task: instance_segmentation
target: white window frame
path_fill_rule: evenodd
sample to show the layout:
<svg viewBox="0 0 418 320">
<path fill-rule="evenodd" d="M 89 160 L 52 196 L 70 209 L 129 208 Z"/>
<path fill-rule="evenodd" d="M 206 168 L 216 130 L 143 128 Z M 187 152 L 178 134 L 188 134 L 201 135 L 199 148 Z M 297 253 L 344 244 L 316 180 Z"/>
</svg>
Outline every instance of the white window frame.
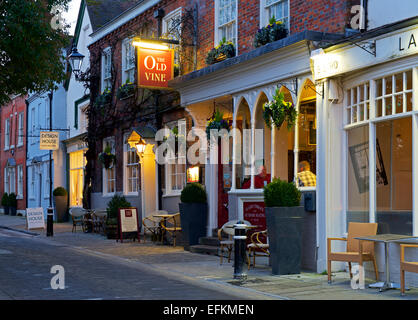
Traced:
<svg viewBox="0 0 418 320">
<path fill-rule="evenodd" d="M 24 136 L 24 112 L 20 112 L 18 116 L 18 141 L 17 146 L 19 147 L 23 146 Z"/>
<path fill-rule="evenodd" d="M 232 0 L 230 1 L 235 1 L 236 4 L 235 9 L 235 18 L 227 22 L 222 25 L 221 26 L 219 22 L 220 14 L 220 0 L 215 0 L 215 24 L 214 22 L 215 28 L 214 47 L 216 47 L 222 39 L 220 35 L 221 29 L 222 28 L 231 24 L 234 24 L 233 28 L 235 28 L 234 32 L 235 34 L 235 39 L 231 39 L 236 41 L 234 43 L 236 54 L 237 56 L 238 54 L 238 5 L 239 5 L 237 0 Z M 227 38 L 226 40 L 232 40 Z"/>
<path fill-rule="evenodd" d="M 4 150 L 8 150 L 10 147 L 10 120 L 11 119 L 7 118 L 5 120 L 5 133 L 4 131 L 5 137 L 5 143 Z"/>
<path fill-rule="evenodd" d="M 130 83 L 134 83 L 135 81 L 135 74 L 136 76 L 135 69 L 136 60 L 135 57 L 135 48 L 132 44 L 132 38 L 127 38 L 123 40 L 122 45 L 122 64 L 121 62 L 122 68 L 122 84 L 124 84 L 128 81 Z M 131 59 L 133 59 L 133 62 L 131 62 L 131 65 L 127 64 L 127 49 L 128 45 L 132 51 L 130 52 L 132 56 L 131 55 Z"/>
<path fill-rule="evenodd" d="M 180 25 L 179 34 L 179 38 L 178 38 L 174 35 L 170 33 L 169 34 L 170 28 L 170 24 L 173 19 L 177 19 L 180 18 L 181 20 L 182 12 L 182 7 L 180 7 L 176 9 L 167 14 L 163 19 L 162 24 L 162 34 L 169 39 L 181 41 L 181 27 Z M 180 59 L 178 51 L 178 47 L 182 44 L 176 45 L 168 44 L 169 48 L 174 50 L 174 63 L 176 64 L 180 64 Z"/>
<path fill-rule="evenodd" d="M 79 129 L 80 133 L 82 133 L 87 132 L 88 124 L 88 120 L 87 109 L 89 106 L 89 102 L 88 102 L 84 104 L 80 104 L 78 108 L 79 108 L 78 117 L 79 117 L 78 121 L 79 125 Z"/>
<path fill-rule="evenodd" d="M 168 159 L 168 163 L 165 164 L 165 196 L 177 196 L 181 194 L 181 189 L 177 190 L 173 190 L 172 185 L 172 177 L 183 174 L 184 175 L 183 188 L 186 184 L 187 179 L 186 170 L 186 157 L 181 157 L 183 158 L 177 157 L 179 158 L 174 158 L 175 162 L 171 161 L 174 159 Z M 179 132 L 181 132 L 180 126 L 183 125 L 185 126 L 185 132 L 187 127 L 186 126 L 187 123 L 185 118 L 181 119 L 174 121 L 170 122 L 166 124 L 166 128 L 171 129 L 178 125 L 179 129 Z M 177 170 L 179 165 L 184 165 L 184 173 L 182 172 L 179 173 Z M 176 171 L 174 174 L 172 171 L 172 165 L 175 165 Z"/>
<path fill-rule="evenodd" d="M 134 152 L 136 156 L 137 155 L 136 150 L 135 148 L 130 148 L 129 144 L 126 142 L 128 139 L 129 134 L 125 134 L 124 137 L 124 146 L 123 167 L 123 192 L 125 195 L 134 196 L 138 196 L 141 189 L 140 187 L 141 185 L 140 177 L 141 175 L 141 166 L 139 162 L 139 156 L 138 159 L 138 163 L 136 164 L 138 167 L 138 176 L 136 177 L 137 181 L 137 191 L 132 192 L 128 191 L 129 189 L 129 182 L 133 179 L 132 177 L 128 177 L 128 166 L 132 166 L 136 165 L 132 163 L 128 165 L 128 152 Z"/>
<path fill-rule="evenodd" d="M 114 167 L 107 169 L 106 170 L 103 166 L 103 186 L 102 190 L 103 196 L 109 197 L 114 195 L 116 192 L 116 169 L 114 165 L 112 166 Z M 109 137 L 104 139 L 103 140 L 103 152 L 105 149 L 107 144 L 110 144 L 112 153 L 115 154 L 115 137 Z M 114 181 L 114 191 L 110 192 L 108 190 L 109 181 Z M 112 168 L 113 173 L 113 177 L 108 176 L 109 172 Z"/>
<path fill-rule="evenodd" d="M 17 183 L 18 181 L 17 188 L 17 198 L 19 199 L 23 199 L 23 165 L 18 165 L 17 168 Z"/>
<path fill-rule="evenodd" d="M 112 83 L 112 74 L 111 70 L 112 66 L 112 52 L 111 47 L 107 47 L 107 48 L 103 50 L 102 56 L 101 71 L 101 92 L 104 92 L 106 88 L 111 89 Z"/>
<path fill-rule="evenodd" d="M 260 0 L 260 28 L 264 27 L 268 25 L 270 19 L 269 16 L 269 7 L 270 7 L 280 2 L 285 2 L 287 1 L 287 20 L 286 27 L 288 31 L 288 36 L 290 33 L 290 2 L 291 0 L 278 0 L 274 3 L 269 5 L 267 5 L 267 0 Z"/>
</svg>

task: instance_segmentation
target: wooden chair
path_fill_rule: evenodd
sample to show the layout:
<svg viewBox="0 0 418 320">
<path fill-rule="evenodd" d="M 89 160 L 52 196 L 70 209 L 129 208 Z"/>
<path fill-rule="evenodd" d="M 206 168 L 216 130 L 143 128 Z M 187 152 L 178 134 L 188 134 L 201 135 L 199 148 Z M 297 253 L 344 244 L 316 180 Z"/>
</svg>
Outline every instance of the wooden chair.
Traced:
<svg viewBox="0 0 418 320">
<path fill-rule="evenodd" d="M 376 223 L 359 223 L 349 222 L 348 233 L 347 238 L 327 238 L 327 259 L 328 283 L 331 283 L 331 261 L 337 261 L 348 262 L 349 268 L 350 278 L 352 278 L 351 265 L 352 262 L 357 263 L 362 266 L 364 261 L 372 261 L 374 266 L 376 280 L 378 280 L 378 270 L 375 257 L 374 248 L 374 242 L 368 241 L 360 241 L 353 238 L 364 236 L 376 235 L 378 224 Z M 347 245 L 346 252 L 331 252 L 331 241 L 334 240 L 346 241 Z"/>
<path fill-rule="evenodd" d="M 226 249 L 228 252 L 228 263 L 230 262 L 231 258 L 232 251 L 234 243 L 233 237 L 235 231 L 233 227 L 238 221 L 239 220 L 231 220 L 224 224 L 218 231 L 218 237 L 220 244 L 220 264 L 224 263 L 223 262 L 224 250 Z M 251 223 L 247 221 L 244 220 L 244 224 L 251 225 Z"/>
<path fill-rule="evenodd" d="M 168 214 L 168 212 L 164 210 L 158 210 L 154 212 L 153 212 L 142 220 L 142 223 L 144 227 L 144 243 L 146 238 L 146 233 L 148 230 L 151 234 L 151 240 L 153 241 L 157 241 L 160 236 L 161 238 L 161 229 L 160 225 L 161 219 L 160 217 L 156 217 L 153 215 L 158 214 Z"/>
<path fill-rule="evenodd" d="M 69 210 L 73 223 L 72 232 L 76 232 L 76 228 L 79 224 L 82 228 L 83 232 L 85 231 L 84 218 L 84 217 L 87 212 L 84 208 L 78 207 L 71 207 Z"/>
<path fill-rule="evenodd" d="M 250 238 L 251 242 L 247 247 L 248 251 L 247 262 L 248 260 L 248 270 L 250 267 L 250 259 L 252 253 L 253 259 L 253 265 L 255 268 L 255 264 L 256 256 L 266 256 L 270 258 L 269 246 L 268 239 L 267 230 L 263 230 L 265 231 L 254 232 L 251 236 Z M 262 241 L 259 236 L 264 236 L 266 240 L 267 241 Z"/>
<path fill-rule="evenodd" d="M 418 248 L 418 244 L 401 244 L 400 247 L 401 251 L 400 258 L 400 277 L 401 291 L 401 295 L 405 295 L 405 271 L 411 272 L 418 273 L 418 262 L 415 262 L 405 261 L 405 257 L 404 252 L 405 254 L 405 248 Z"/>
<path fill-rule="evenodd" d="M 173 239 L 173 245 L 175 248 L 176 244 L 176 237 L 178 233 L 182 231 L 180 217 L 180 213 L 176 213 L 170 217 L 166 218 L 163 223 L 159 223 L 164 231 L 165 232 L 169 232 Z"/>
</svg>

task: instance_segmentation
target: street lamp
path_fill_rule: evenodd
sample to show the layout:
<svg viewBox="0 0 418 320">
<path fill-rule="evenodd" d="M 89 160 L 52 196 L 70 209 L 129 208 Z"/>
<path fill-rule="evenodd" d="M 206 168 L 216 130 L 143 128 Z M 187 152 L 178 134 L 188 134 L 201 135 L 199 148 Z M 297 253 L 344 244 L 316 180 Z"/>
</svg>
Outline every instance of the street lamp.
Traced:
<svg viewBox="0 0 418 320">
<path fill-rule="evenodd" d="M 73 45 L 72 52 L 68 57 L 72 70 L 77 80 L 79 76 L 80 76 L 81 72 L 82 63 L 85 56 L 79 53 L 75 45 L 74 47 Z"/>
<path fill-rule="evenodd" d="M 136 144 L 137 152 L 139 155 L 143 155 L 145 151 L 146 145 L 145 141 L 143 139 L 139 139 L 141 140 Z"/>
</svg>

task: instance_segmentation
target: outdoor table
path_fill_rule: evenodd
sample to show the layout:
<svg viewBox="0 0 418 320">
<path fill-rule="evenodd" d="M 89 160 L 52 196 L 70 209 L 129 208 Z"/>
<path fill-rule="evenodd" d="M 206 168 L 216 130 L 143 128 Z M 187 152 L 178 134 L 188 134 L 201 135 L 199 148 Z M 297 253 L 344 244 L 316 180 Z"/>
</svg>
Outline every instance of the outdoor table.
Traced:
<svg viewBox="0 0 418 320">
<path fill-rule="evenodd" d="M 165 227 L 166 223 L 166 220 L 171 217 L 175 215 L 176 214 L 156 214 L 151 216 L 155 217 L 162 218 L 162 221 L 160 221 L 160 225 L 163 223 Z M 163 243 L 166 244 L 168 243 L 166 236 L 166 232 L 165 232 L 164 228 L 160 227 L 161 238 Z"/>
<path fill-rule="evenodd" d="M 404 235 L 392 234 L 380 234 L 379 235 L 375 235 L 359 237 L 354 238 L 361 241 L 366 241 L 383 242 L 385 246 L 385 257 L 386 279 L 384 282 L 377 282 L 369 285 L 369 288 L 379 288 L 379 292 L 390 289 L 400 289 L 400 284 L 398 283 L 390 282 L 389 271 L 389 249 L 388 242 L 397 242 L 410 239 L 414 237 Z"/>
</svg>

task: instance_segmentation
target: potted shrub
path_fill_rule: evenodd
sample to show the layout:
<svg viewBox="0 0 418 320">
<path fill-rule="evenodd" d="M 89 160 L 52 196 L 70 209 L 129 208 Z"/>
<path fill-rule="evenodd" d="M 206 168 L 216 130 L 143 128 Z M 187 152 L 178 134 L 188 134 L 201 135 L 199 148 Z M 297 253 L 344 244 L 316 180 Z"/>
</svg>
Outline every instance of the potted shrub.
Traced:
<svg viewBox="0 0 418 320">
<path fill-rule="evenodd" d="M 125 84 L 118 88 L 117 93 L 117 98 L 121 100 L 128 98 L 134 95 L 135 91 L 135 85 L 134 83 L 126 82 Z"/>
<path fill-rule="evenodd" d="M 258 29 L 258 30 L 254 38 L 254 45 L 256 48 L 264 45 L 268 43 L 276 41 L 286 37 L 288 32 L 282 21 L 276 21 L 275 17 L 274 16 L 269 20 L 269 24 L 265 27 Z"/>
<path fill-rule="evenodd" d="M 273 122 L 277 129 L 280 129 L 284 121 L 286 121 L 288 130 L 290 130 L 295 126 L 298 113 L 296 109 L 292 103 L 285 101 L 284 93 L 282 93 L 278 87 L 272 100 L 267 102 L 263 106 L 263 117 L 267 126 L 271 129 L 271 125 Z"/>
<path fill-rule="evenodd" d="M 65 188 L 61 187 L 58 187 L 54 189 L 53 193 L 55 209 L 56 216 L 57 222 L 67 222 L 68 220 L 68 216 L 67 212 L 68 206 L 68 194 Z"/>
<path fill-rule="evenodd" d="M 226 41 L 225 37 L 220 41 L 219 45 L 209 51 L 206 58 L 206 63 L 209 65 L 216 63 L 235 56 L 236 52 L 233 42 L 229 41 Z"/>
<path fill-rule="evenodd" d="M 131 207 L 131 203 L 127 201 L 125 197 L 124 196 L 114 195 L 107 205 L 107 209 L 106 230 L 106 235 L 108 239 L 117 239 L 118 237 L 118 212 L 119 208 L 122 208 Z"/>
<path fill-rule="evenodd" d="M 107 169 L 111 168 L 116 161 L 116 157 L 115 155 L 111 153 L 111 148 L 110 146 L 106 146 L 105 150 L 101 153 L 99 155 L 99 159 L 105 169 Z"/>
<path fill-rule="evenodd" d="M 294 183 L 290 183 L 275 178 L 271 183 L 264 187 L 264 194 L 265 208 L 267 228 L 269 239 L 272 269 L 273 275 L 296 274 L 300 273 L 301 259 L 302 231 L 304 212 L 304 207 L 300 205 L 301 194 Z"/>
<path fill-rule="evenodd" d="M 9 215 L 10 210 L 9 203 L 9 198 L 8 193 L 4 193 L 1 200 L 1 205 L 2 205 L 4 209 L 4 213 L 5 215 Z"/>
<path fill-rule="evenodd" d="M 207 214 L 208 209 L 207 204 L 207 197 L 205 187 L 198 183 L 190 183 L 183 188 L 180 199 L 182 203 L 179 203 L 180 215 L 182 232 L 186 241 L 185 250 L 189 250 L 190 246 L 198 244 L 199 238 L 206 236 Z"/>
<path fill-rule="evenodd" d="M 8 199 L 10 210 L 10 215 L 12 216 L 16 216 L 17 206 L 17 198 L 15 193 L 10 193 L 8 197 L 10 199 Z"/>
</svg>

